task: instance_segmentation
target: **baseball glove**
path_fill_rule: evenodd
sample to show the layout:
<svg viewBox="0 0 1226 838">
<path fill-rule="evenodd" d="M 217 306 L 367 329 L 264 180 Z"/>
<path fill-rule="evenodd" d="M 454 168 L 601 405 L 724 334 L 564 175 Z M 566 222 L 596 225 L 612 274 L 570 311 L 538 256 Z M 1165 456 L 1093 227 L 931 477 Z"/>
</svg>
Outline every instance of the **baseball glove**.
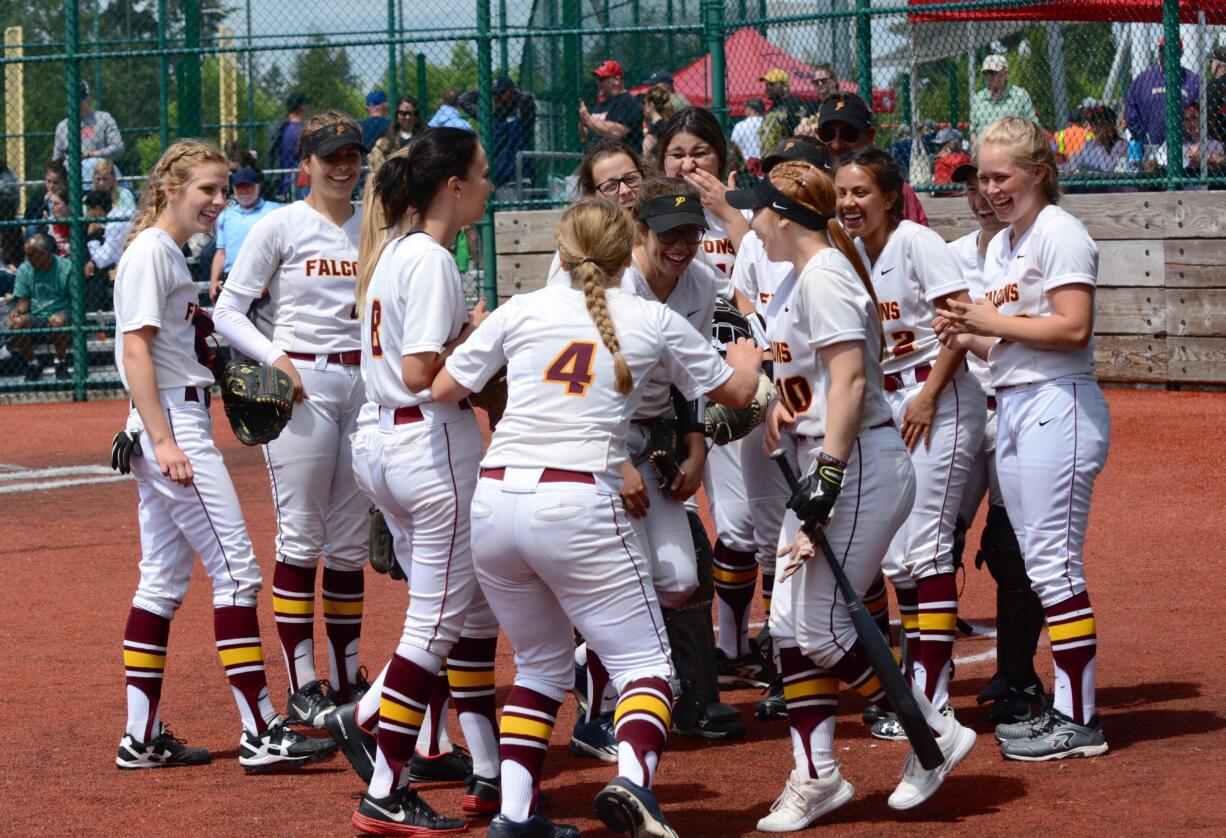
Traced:
<svg viewBox="0 0 1226 838">
<path fill-rule="evenodd" d="M 397 561 L 394 549 L 393 537 L 382 513 L 377 507 L 372 507 L 370 511 L 369 558 L 371 567 L 377 572 L 384 574 L 395 580 L 404 580 L 405 576 Z"/>
<path fill-rule="evenodd" d="M 681 470 L 676 460 L 677 442 L 675 427 L 672 422 L 656 421 L 650 428 L 647 448 L 649 465 L 657 480 L 657 484 L 662 491 L 667 491 Z"/>
<path fill-rule="evenodd" d="M 717 445 L 724 445 L 747 436 L 763 421 L 766 408 L 773 392 L 773 386 L 769 378 L 762 374 L 759 378 L 757 391 L 747 407 L 740 409 L 732 408 L 712 402 L 707 407 L 705 413 L 705 435 Z"/>
<path fill-rule="evenodd" d="M 489 416 L 491 431 L 497 425 L 505 411 L 508 397 L 507 384 L 507 372 L 505 367 L 489 379 L 481 391 L 472 394 L 469 398 L 471 404 L 486 411 Z"/>
<path fill-rule="evenodd" d="M 225 413 L 239 442 L 251 446 L 267 443 L 277 438 L 292 416 L 294 389 L 293 381 L 288 375 L 275 367 L 232 361 L 226 367 L 221 380 L 222 395 Z"/>
<path fill-rule="evenodd" d="M 712 344 L 722 357 L 726 354 L 726 344 L 735 342 L 739 338 L 754 340 L 752 329 L 746 316 L 722 298 L 717 298 L 713 315 L 712 328 Z"/>
</svg>

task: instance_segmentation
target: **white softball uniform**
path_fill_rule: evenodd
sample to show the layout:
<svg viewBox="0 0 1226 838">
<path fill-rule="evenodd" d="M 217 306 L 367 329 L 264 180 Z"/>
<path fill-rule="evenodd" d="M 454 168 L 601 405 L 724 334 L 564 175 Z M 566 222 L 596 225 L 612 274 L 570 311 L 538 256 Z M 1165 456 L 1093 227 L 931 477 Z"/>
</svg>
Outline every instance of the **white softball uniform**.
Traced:
<svg viewBox="0 0 1226 838">
<path fill-rule="evenodd" d="M 875 578 L 890 541 L 909 513 L 915 492 L 914 468 L 896 429 L 892 427 L 891 411 L 883 395 L 879 356 L 881 323 L 871 297 L 850 262 L 834 247 L 816 253 L 793 283 L 785 283 L 773 300 L 768 333 L 774 350 L 777 387 L 796 417 L 794 436 L 800 475 L 812 473 L 823 442 L 830 376 L 820 357 L 821 348 L 854 341 L 863 347 L 866 381 L 860 433 L 848 461 L 842 491 L 824 532 L 854 587 L 862 595 Z M 775 584 L 770 620 L 771 633 L 777 644 L 795 644 L 821 667 L 835 664 L 855 641 L 855 631 L 825 559 L 816 555 L 789 579 Z M 790 543 L 800 525 L 796 516 L 788 511 L 780 535 L 780 545 Z"/>
<path fill-rule="evenodd" d="M 377 418 L 353 435 L 353 466 L 358 485 L 383 512 L 392 531 L 397 559 L 408 578 L 411 594 L 401 641 L 444 659 L 461 632 L 476 637 L 496 636 L 497 626 L 476 581 L 472 566 L 469 514 L 483 442 L 472 410 L 458 405 L 433 403 L 428 390 L 413 393 L 404 383 L 401 370 L 404 355 L 442 351 L 459 334 L 467 319 L 461 278 L 452 255 L 424 232 L 401 237 L 387 244 L 371 277 L 362 322 L 362 366 L 368 400 L 378 406 Z"/>
<path fill-rule="evenodd" d="M 263 446 L 279 525 L 276 540 L 277 559 L 299 566 L 314 567 L 322 554 L 325 566 L 341 570 L 358 570 L 367 562 L 368 502 L 354 480 L 350 439 L 365 399 L 360 370 L 360 336 L 354 301 L 360 218 L 358 211 L 341 227 L 301 200 L 258 221 L 247 236 L 216 305 L 217 330 L 243 354 L 271 364 L 287 354 L 300 375 L 308 398 L 294 406 L 292 418 L 278 438 Z M 268 291 L 274 321 L 270 341 L 245 316 L 251 304 Z"/>
<path fill-rule="evenodd" d="M 1086 590 L 1083 551 L 1094 480 L 1105 465 L 1110 441 L 1110 419 L 1107 405 L 1094 375 L 1093 340 L 1085 348 L 1065 350 L 1039 349 L 1012 342 L 997 342 L 988 353 L 998 410 L 996 461 L 1002 496 L 1019 541 L 1029 577 L 1045 608 Z M 1011 227 L 994 237 L 986 253 L 984 275 L 986 294 L 1006 316 L 1051 316 L 1050 291 L 1070 285 L 1096 286 L 1099 250 L 1080 221 L 1054 204 L 1043 209 L 1028 230 L 1013 244 Z"/>
<path fill-rule="evenodd" d="M 161 405 L 176 444 L 190 460 L 195 480 L 185 488 L 161 473 L 153 446 L 145 435 L 144 456 L 132 458 L 132 469 L 139 491 L 138 517 L 142 551 L 139 582 L 133 605 L 170 620 L 187 592 L 194 556 L 198 553 L 213 585 L 213 605 L 255 607 L 262 582 L 234 487 L 212 438 L 208 388 L 213 384 L 212 374 L 195 359 L 193 317 L 198 296 L 181 250 L 166 232 L 152 227 L 141 232 L 120 258 L 113 294 L 116 317 L 116 360 L 125 388 L 130 390 L 123 362 L 124 334 L 150 325 L 157 329 L 151 351 Z M 137 430 L 145 427 L 137 409 L 131 408 L 126 429 Z"/>
<path fill-rule="evenodd" d="M 975 455 L 981 444 L 986 417 L 985 396 L 971 373 L 964 368 L 956 373 L 937 398 L 929 445 L 922 441 L 910 452 L 915 470 L 916 495 L 910 516 L 894 538 L 885 560 L 885 570 L 896 588 L 913 588 L 919 579 L 954 571 L 952 555 L 953 536 L 962 494 Z M 934 230 L 905 220 L 891 235 L 871 271 L 884 333 L 887 337 L 887 359 L 883 365 L 885 395 L 892 408 L 895 424 L 901 429 L 909 402 L 921 392 L 942 347 L 931 324 L 936 315 L 935 302 L 946 295 L 966 291 L 968 286 L 950 249 Z M 857 249 L 869 265 L 862 241 L 857 239 Z"/>
<path fill-rule="evenodd" d="M 644 531 L 645 544 L 652 559 L 653 577 L 661 604 L 667 608 L 677 607 L 684 603 L 698 586 L 697 563 L 693 538 L 686 513 L 686 505 L 661 492 L 648 462 L 649 424 L 659 419 L 671 420 L 675 416 L 668 387 L 674 383 L 670 371 L 658 366 L 644 385 L 643 395 L 635 411 L 628 436 L 628 450 L 631 460 L 638 469 L 648 492 L 650 505 L 646 517 L 632 519 L 633 526 Z M 667 300 L 658 301 L 637 262 L 633 261 L 623 274 L 621 289 L 649 301 L 661 302 L 688 322 L 709 348 L 717 289 L 721 282 L 717 270 L 708 262 L 696 256 L 677 281 Z"/>
<path fill-rule="evenodd" d="M 729 235 L 721 219 L 708 211 L 703 210 L 708 227 L 704 233 L 701 245 L 701 252 L 707 257 L 718 272 L 720 277 L 726 280 L 732 276 L 738 255 Z M 747 223 L 752 220 L 753 211 L 743 210 L 741 212 Z"/>
<path fill-rule="evenodd" d="M 671 309 L 613 288 L 607 291 L 608 309 L 635 386 L 629 397 L 615 392 L 613 360 L 588 314 L 584 294 L 566 284 L 515 297 L 499 307 L 447 361 L 448 371 L 461 386 L 477 391 L 503 365 L 507 366 L 508 402 L 485 457 L 472 509 L 473 555 L 482 587 L 515 648 L 520 684 L 537 679 L 551 690 L 566 690 L 573 682 L 573 647 L 568 629 L 573 623 L 597 650 L 618 689 L 638 677 L 671 674 L 667 642 L 652 582 L 653 573 L 642 540 L 620 502 L 620 467 L 626 456 L 626 434 L 660 371 L 691 401 L 723 384 L 733 373 L 704 338 Z"/>
</svg>

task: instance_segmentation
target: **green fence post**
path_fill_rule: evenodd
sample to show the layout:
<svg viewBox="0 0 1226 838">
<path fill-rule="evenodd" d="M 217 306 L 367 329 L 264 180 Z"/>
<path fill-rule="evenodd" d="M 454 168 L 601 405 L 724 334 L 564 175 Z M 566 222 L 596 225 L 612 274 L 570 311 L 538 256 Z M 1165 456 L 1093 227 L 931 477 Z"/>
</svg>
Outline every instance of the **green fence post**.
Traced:
<svg viewBox="0 0 1226 838">
<path fill-rule="evenodd" d="M 603 24 L 605 29 L 603 39 L 604 53 L 607 57 L 612 51 L 612 35 L 609 29 L 612 25 L 611 20 L 610 0 L 603 0 L 602 6 L 603 18 Z"/>
<path fill-rule="evenodd" d="M 507 0 L 499 0 L 499 39 L 500 71 L 503 76 L 509 77 L 509 48 L 507 31 L 508 27 L 507 20 Z"/>
<path fill-rule="evenodd" d="M 958 82 L 958 68 L 956 60 L 949 60 L 948 65 L 949 109 L 949 119 L 951 127 L 957 128 L 960 119 L 959 104 L 960 86 Z"/>
<path fill-rule="evenodd" d="M 70 226 L 70 244 L 72 271 L 74 385 L 74 401 L 84 401 L 86 397 L 86 383 L 88 376 L 88 359 L 84 265 L 83 253 L 86 247 L 82 224 L 76 219 L 81 215 L 82 199 L 82 181 L 80 131 L 80 92 L 79 25 L 80 0 L 64 0 L 66 46 L 65 87 L 67 126 L 67 146 L 66 161 L 72 222 Z"/>
<path fill-rule="evenodd" d="M 723 0 L 703 0 L 700 10 L 702 18 L 706 43 L 710 58 L 711 84 L 711 111 L 716 117 L 725 133 L 728 133 L 728 110 L 726 98 L 726 67 L 724 47 L 724 7 Z"/>
<path fill-rule="evenodd" d="M 1163 0 L 1163 17 L 1164 39 L 1163 63 L 1165 79 L 1165 102 L 1167 159 L 1166 172 L 1167 190 L 1180 190 L 1184 179 L 1182 164 L 1182 96 L 1180 52 L 1180 5 L 1179 0 Z"/>
<path fill-rule="evenodd" d="M 246 100 L 247 122 L 247 149 L 255 149 L 254 129 L 255 115 L 254 101 L 255 97 L 255 81 L 253 65 L 253 53 L 251 49 L 253 45 L 252 31 L 251 0 L 245 0 L 246 39 L 248 50 L 245 57 L 245 61 L 247 80 Z M 272 166 L 271 162 L 265 166 Z"/>
<path fill-rule="evenodd" d="M 387 54 L 388 65 L 387 69 L 388 91 L 389 100 L 394 108 L 399 98 L 399 89 L 397 67 L 396 28 L 396 0 L 387 0 L 387 33 L 388 37 Z"/>
<path fill-rule="evenodd" d="M 159 54 L 159 122 L 161 146 L 165 148 L 170 143 L 169 120 L 169 58 L 166 53 L 167 45 L 167 0 L 158 0 L 157 7 L 157 38 Z"/>
<path fill-rule="evenodd" d="M 428 106 L 428 87 L 426 55 L 423 53 L 416 53 L 416 71 L 417 75 L 416 84 L 419 111 L 418 124 L 422 124 L 424 121 L 423 116 Z"/>
<path fill-rule="evenodd" d="M 101 30 L 100 24 L 101 0 L 93 0 L 91 9 L 92 47 L 92 52 L 95 53 L 92 63 L 93 75 L 93 87 L 91 92 L 94 100 L 94 107 L 99 110 L 104 109 L 103 96 L 101 62 L 95 54 L 100 50 Z"/>
<path fill-rule="evenodd" d="M 903 115 L 895 120 L 897 122 L 904 122 L 912 128 L 914 137 L 915 126 L 911 124 L 912 120 L 911 85 L 911 75 L 908 71 L 901 75 L 901 94 L 898 99 L 898 108 L 895 112 Z"/>
<path fill-rule="evenodd" d="M 768 5 L 767 0 L 758 0 L 758 15 L 759 19 L 764 19 L 768 17 Z M 757 27 L 757 31 L 765 38 L 767 35 L 767 28 L 765 24 L 762 24 Z"/>
<path fill-rule="evenodd" d="M 578 105 L 580 94 L 579 83 L 583 77 L 581 36 L 577 34 L 567 34 L 562 37 L 562 64 L 561 71 L 564 130 L 566 141 L 565 148 L 574 151 L 579 150 L 579 128 Z M 567 30 L 578 30 L 581 25 L 579 0 L 562 0 L 562 27 Z"/>
<path fill-rule="evenodd" d="M 493 150 L 492 53 L 490 0 L 476 0 L 477 26 L 477 59 L 479 128 L 482 144 L 488 155 L 492 156 Z M 487 203 L 485 218 L 477 224 L 481 242 L 483 273 L 482 293 L 489 309 L 497 307 L 497 264 L 495 248 L 493 199 Z"/>
<path fill-rule="evenodd" d="M 631 62 L 634 73 L 640 73 L 642 66 L 641 44 L 643 39 L 637 34 L 637 31 L 641 25 L 641 4 L 640 0 L 631 0 L 632 16 L 632 25 L 636 31 L 636 34 L 631 36 L 632 55 Z"/>
<path fill-rule="evenodd" d="M 871 0 L 855 0 L 856 74 L 860 97 L 871 107 L 872 98 L 871 7 Z"/>
<path fill-rule="evenodd" d="M 202 104 L 201 58 L 199 53 L 182 55 L 178 63 L 176 78 L 178 89 L 178 132 L 180 137 L 199 137 L 202 132 Z M 184 47 L 189 48 L 200 48 L 200 0 L 181 0 L 184 17 L 183 31 Z"/>
<path fill-rule="evenodd" d="M 666 48 L 667 60 L 666 69 L 671 74 L 675 68 L 675 34 L 672 27 L 675 25 L 675 17 L 674 0 L 667 0 L 666 5 L 666 21 L 669 28 L 666 36 L 667 50 Z"/>
</svg>

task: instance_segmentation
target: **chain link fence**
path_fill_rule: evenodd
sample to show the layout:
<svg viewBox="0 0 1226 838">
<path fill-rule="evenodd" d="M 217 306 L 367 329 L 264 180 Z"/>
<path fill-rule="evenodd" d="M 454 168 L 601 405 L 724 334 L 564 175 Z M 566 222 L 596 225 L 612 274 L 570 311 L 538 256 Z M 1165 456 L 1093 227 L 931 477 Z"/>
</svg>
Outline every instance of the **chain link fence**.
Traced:
<svg viewBox="0 0 1226 838">
<path fill-rule="evenodd" d="M 890 149 L 917 191 L 943 192 L 988 121 L 1009 112 L 1033 118 L 1048 132 L 1069 191 L 1221 189 L 1226 135 L 1226 5 L 1210 0 L 970 0 L 477 0 L 470 6 L 357 0 L 342 7 L 313 0 L 289 4 L 192 0 L 0 0 L 5 27 L 3 158 L 0 192 L 0 399 L 75 398 L 116 390 L 110 276 L 142 179 L 169 141 L 189 135 L 217 139 L 233 164 L 260 169 L 265 199 L 292 200 L 301 193 L 294 142 L 282 142 L 286 127 L 306 114 L 334 108 L 363 119 L 374 165 L 430 122 L 466 125 L 481 133 L 497 190 L 486 221 L 456 242 L 472 297 L 492 291 L 495 272 L 492 215 L 495 211 L 558 206 L 574 196 L 574 170 L 585 144 L 584 115 L 601 111 L 598 71 L 616 74 L 643 114 L 630 135 L 652 143 L 652 126 L 686 103 L 712 108 L 735 143 L 734 168 L 748 177 L 781 130 L 816 133 L 819 101 L 835 91 L 858 93 L 872 110 L 872 130 L 853 140 Z M 66 286 L 28 264 L 29 237 L 48 233 L 65 264 Z M 189 257 L 204 305 L 210 304 L 211 243 L 203 238 L 189 243 Z"/>
</svg>

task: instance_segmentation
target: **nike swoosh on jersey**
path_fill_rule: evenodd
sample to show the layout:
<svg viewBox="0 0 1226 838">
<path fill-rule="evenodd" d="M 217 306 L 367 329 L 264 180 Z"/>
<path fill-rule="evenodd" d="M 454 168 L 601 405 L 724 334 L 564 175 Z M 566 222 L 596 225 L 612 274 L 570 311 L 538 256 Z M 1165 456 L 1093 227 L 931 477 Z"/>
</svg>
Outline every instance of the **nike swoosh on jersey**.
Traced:
<svg viewBox="0 0 1226 838">
<path fill-rule="evenodd" d="M 884 275 L 888 273 L 894 269 L 893 265 L 892 267 L 882 269 L 880 273 Z"/>
<path fill-rule="evenodd" d="M 1044 420 L 1039 421 L 1038 425 L 1041 427 L 1044 426 L 1054 420 L 1055 417 L 1051 417 L 1050 419 Z"/>
<path fill-rule="evenodd" d="M 699 309 L 693 311 L 686 315 L 688 319 L 690 317 L 691 317 L 695 315 L 701 311 L 701 309 Z"/>
</svg>

